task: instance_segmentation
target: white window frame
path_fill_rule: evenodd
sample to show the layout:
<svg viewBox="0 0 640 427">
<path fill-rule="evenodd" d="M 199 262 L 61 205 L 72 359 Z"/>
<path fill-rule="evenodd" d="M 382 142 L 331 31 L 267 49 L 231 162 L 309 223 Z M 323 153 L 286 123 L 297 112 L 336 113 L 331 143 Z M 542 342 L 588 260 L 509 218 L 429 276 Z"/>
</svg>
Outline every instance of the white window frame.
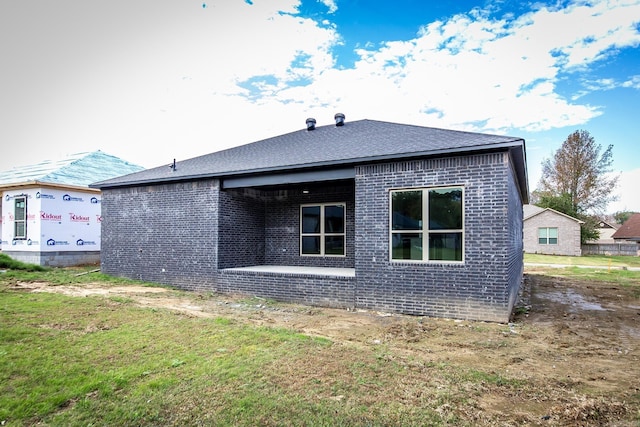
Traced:
<svg viewBox="0 0 640 427">
<path fill-rule="evenodd" d="M 559 231 L 558 227 L 538 227 L 538 237 L 537 235 L 538 243 L 539 245 L 543 245 L 547 246 L 552 245 L 558 245 L 559 243 Z M 550 243 L 549 240 L 551 239 L 549 231 L 552 229 L 556 229 L 556 243 Z M 546 237 L 545 235 L 546 242 L 541 244 L 540 240 L 541 238 L 540 233 L 541 229 L 546 231 Z"/>
<path fill-rule="evenodd" d="M 465 187 L 462 185 L 449 185 L 445 186 L 440 186 L 409 188 L 389 189 L 389 205 L 388 209 L 389 215 L 389 261 L 393 263 L 405 263 L 460 264 L 465 263 Z M 448 229 L 433 231 L 429 230 L 429 220 L 428 216 L 429 208 L 429 191 L 434 190 L 447 190 L 449 189 L 460 189 L 462 193 L 461 197 L 462 199 L 462 224 L 461 229 Z M 422 192 L 422 221 L 421 228 L 414 230 L 393 230 L 393 194 L 400 192 L 416 192 L 418 191 Z M 461 260 L 445 260 L 429 259 L 429 236 L 432 234 L 445 234 L 447 233 L 461 233 Z M 420 234 L 422 237 L 422 259 L 403 259 L 393 258 L 393 234 L 408 233 Z"/>
<path fill-rule="evenodd" d="M 346 257 L 346 247 L 347 243 L 346 222 L 347 211 L 346 206 L 346 202 L 337 202 L 335 203 L 312 203 L 300 205 L 299 213 L 300 215 L 299 252 L 300 256 L 309 257 Z M 329 233 L 325 231 L 325 206 L 340 206 L 343 210 L 343 233 Z M 320 233 L 303 233 L 303 207 L 320 207 Z M 343 254 L 325 254 L 325 237 L 330 237 L 333 236 L 343 236 Z M 303 237 L 320 237 L 320 254 L 307 254 L 303 253 Z"/>
<path fill-rule="evenodd" d="M 14 234 L 13 240 L 27 240 L 27 220 L 28 216 L 27 207 L 27 201 L 28 197 L 25 195 L 21 195 L 14 198 L 14 209 L 13 213 L 14 219 L 14 224 L 13 228 Z M 17 209 L 17 205 L 19 201 L 24 202 L 24 218 L 19 220 L 16 214 Z M 17 230 L 20 223 L 23 225 L 23 234 L 18 236 Z"/>
</svg>

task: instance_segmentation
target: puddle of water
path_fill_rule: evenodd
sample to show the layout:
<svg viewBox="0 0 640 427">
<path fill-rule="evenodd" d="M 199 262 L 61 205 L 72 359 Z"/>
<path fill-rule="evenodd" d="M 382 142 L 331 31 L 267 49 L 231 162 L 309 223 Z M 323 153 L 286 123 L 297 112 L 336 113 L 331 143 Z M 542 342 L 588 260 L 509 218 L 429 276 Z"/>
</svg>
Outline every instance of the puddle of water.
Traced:
<svg viewBox="0 0 640 427">
<path fill-rule="evenodd" d="M 560 303 L 569 305 L 573 308 L 581 310 L 606 311 L 600 304 L 588 301 L 580 294 L 570 289 L 560 292 L 554 292 L 538 294 L 538 297 Z"/>
</svg>

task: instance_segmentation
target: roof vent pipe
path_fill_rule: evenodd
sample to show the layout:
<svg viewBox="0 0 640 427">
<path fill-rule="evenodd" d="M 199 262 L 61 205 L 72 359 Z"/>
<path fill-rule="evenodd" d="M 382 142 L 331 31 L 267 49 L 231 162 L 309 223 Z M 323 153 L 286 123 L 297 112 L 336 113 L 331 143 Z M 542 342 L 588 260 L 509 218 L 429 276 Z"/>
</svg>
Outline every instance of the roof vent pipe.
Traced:
<svg viewBox="0 0 640 427">
<path fill-rule="evenodd" d="M 314 130 L 315 129 L 316 121 L 314 118 L 308 118 L 306 121 L 307 130 L 310 131 Z"/>
<path fill-rule="evenodd" d="M 334 118 L 336 122 L 336 126 L 342 126 L 344 125 L 345 115 L 341 113 L 336 113 L 338 114 L 335 114 Z"/>
</svg>

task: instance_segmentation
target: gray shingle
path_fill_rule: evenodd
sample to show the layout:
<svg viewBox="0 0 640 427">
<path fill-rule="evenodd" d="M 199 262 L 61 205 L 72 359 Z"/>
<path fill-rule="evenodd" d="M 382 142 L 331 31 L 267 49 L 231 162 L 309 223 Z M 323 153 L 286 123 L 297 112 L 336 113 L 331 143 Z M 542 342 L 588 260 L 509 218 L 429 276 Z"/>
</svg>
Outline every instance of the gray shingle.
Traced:
<svg viewBox="0 0 640 427">
<path fill-rule="evenodd" d="M 640 213 L 635 213 L 628 218 L 619 228 L 612 236 L 612 238 L 617 239 L 640 240 Z"/>
<path fill-rule="evenodd" d="M 271 172 L 337 165 L 347 165 L 380 160 L 444 154 L 454 152 L 461 152 L 523 146 L 525 142 L 520 138 L 450 130 L 369 120 L 362 120 L 353 122 L 346 122 L 344 126 L 321 126 L 310 132 L 305 128 L 300 130 L 248 144 L 178 162 L 175 171 L 167 165 L 96 183 L 90 186 L 102 188 L 209 177 L 221 177 L 260 172 Z"/>
</svg>

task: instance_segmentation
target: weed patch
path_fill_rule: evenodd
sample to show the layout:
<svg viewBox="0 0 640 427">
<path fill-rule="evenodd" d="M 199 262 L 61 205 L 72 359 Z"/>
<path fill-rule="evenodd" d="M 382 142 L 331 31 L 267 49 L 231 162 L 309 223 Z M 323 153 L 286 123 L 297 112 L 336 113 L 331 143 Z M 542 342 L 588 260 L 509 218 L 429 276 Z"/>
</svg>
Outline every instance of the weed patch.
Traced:
<svg viewBox="0 0 640 427">
<path fill-rule="evenodd" d="M 9 269 L 22 271 L 33 272 L 40 272 L 47 271 L 48 268 L 33 264 L 25 263 L 15 260 L 5 254 L 0 253 L 0 269 Z M 5 274 L 6 272 L 2 273 Z"/>
</svg>

